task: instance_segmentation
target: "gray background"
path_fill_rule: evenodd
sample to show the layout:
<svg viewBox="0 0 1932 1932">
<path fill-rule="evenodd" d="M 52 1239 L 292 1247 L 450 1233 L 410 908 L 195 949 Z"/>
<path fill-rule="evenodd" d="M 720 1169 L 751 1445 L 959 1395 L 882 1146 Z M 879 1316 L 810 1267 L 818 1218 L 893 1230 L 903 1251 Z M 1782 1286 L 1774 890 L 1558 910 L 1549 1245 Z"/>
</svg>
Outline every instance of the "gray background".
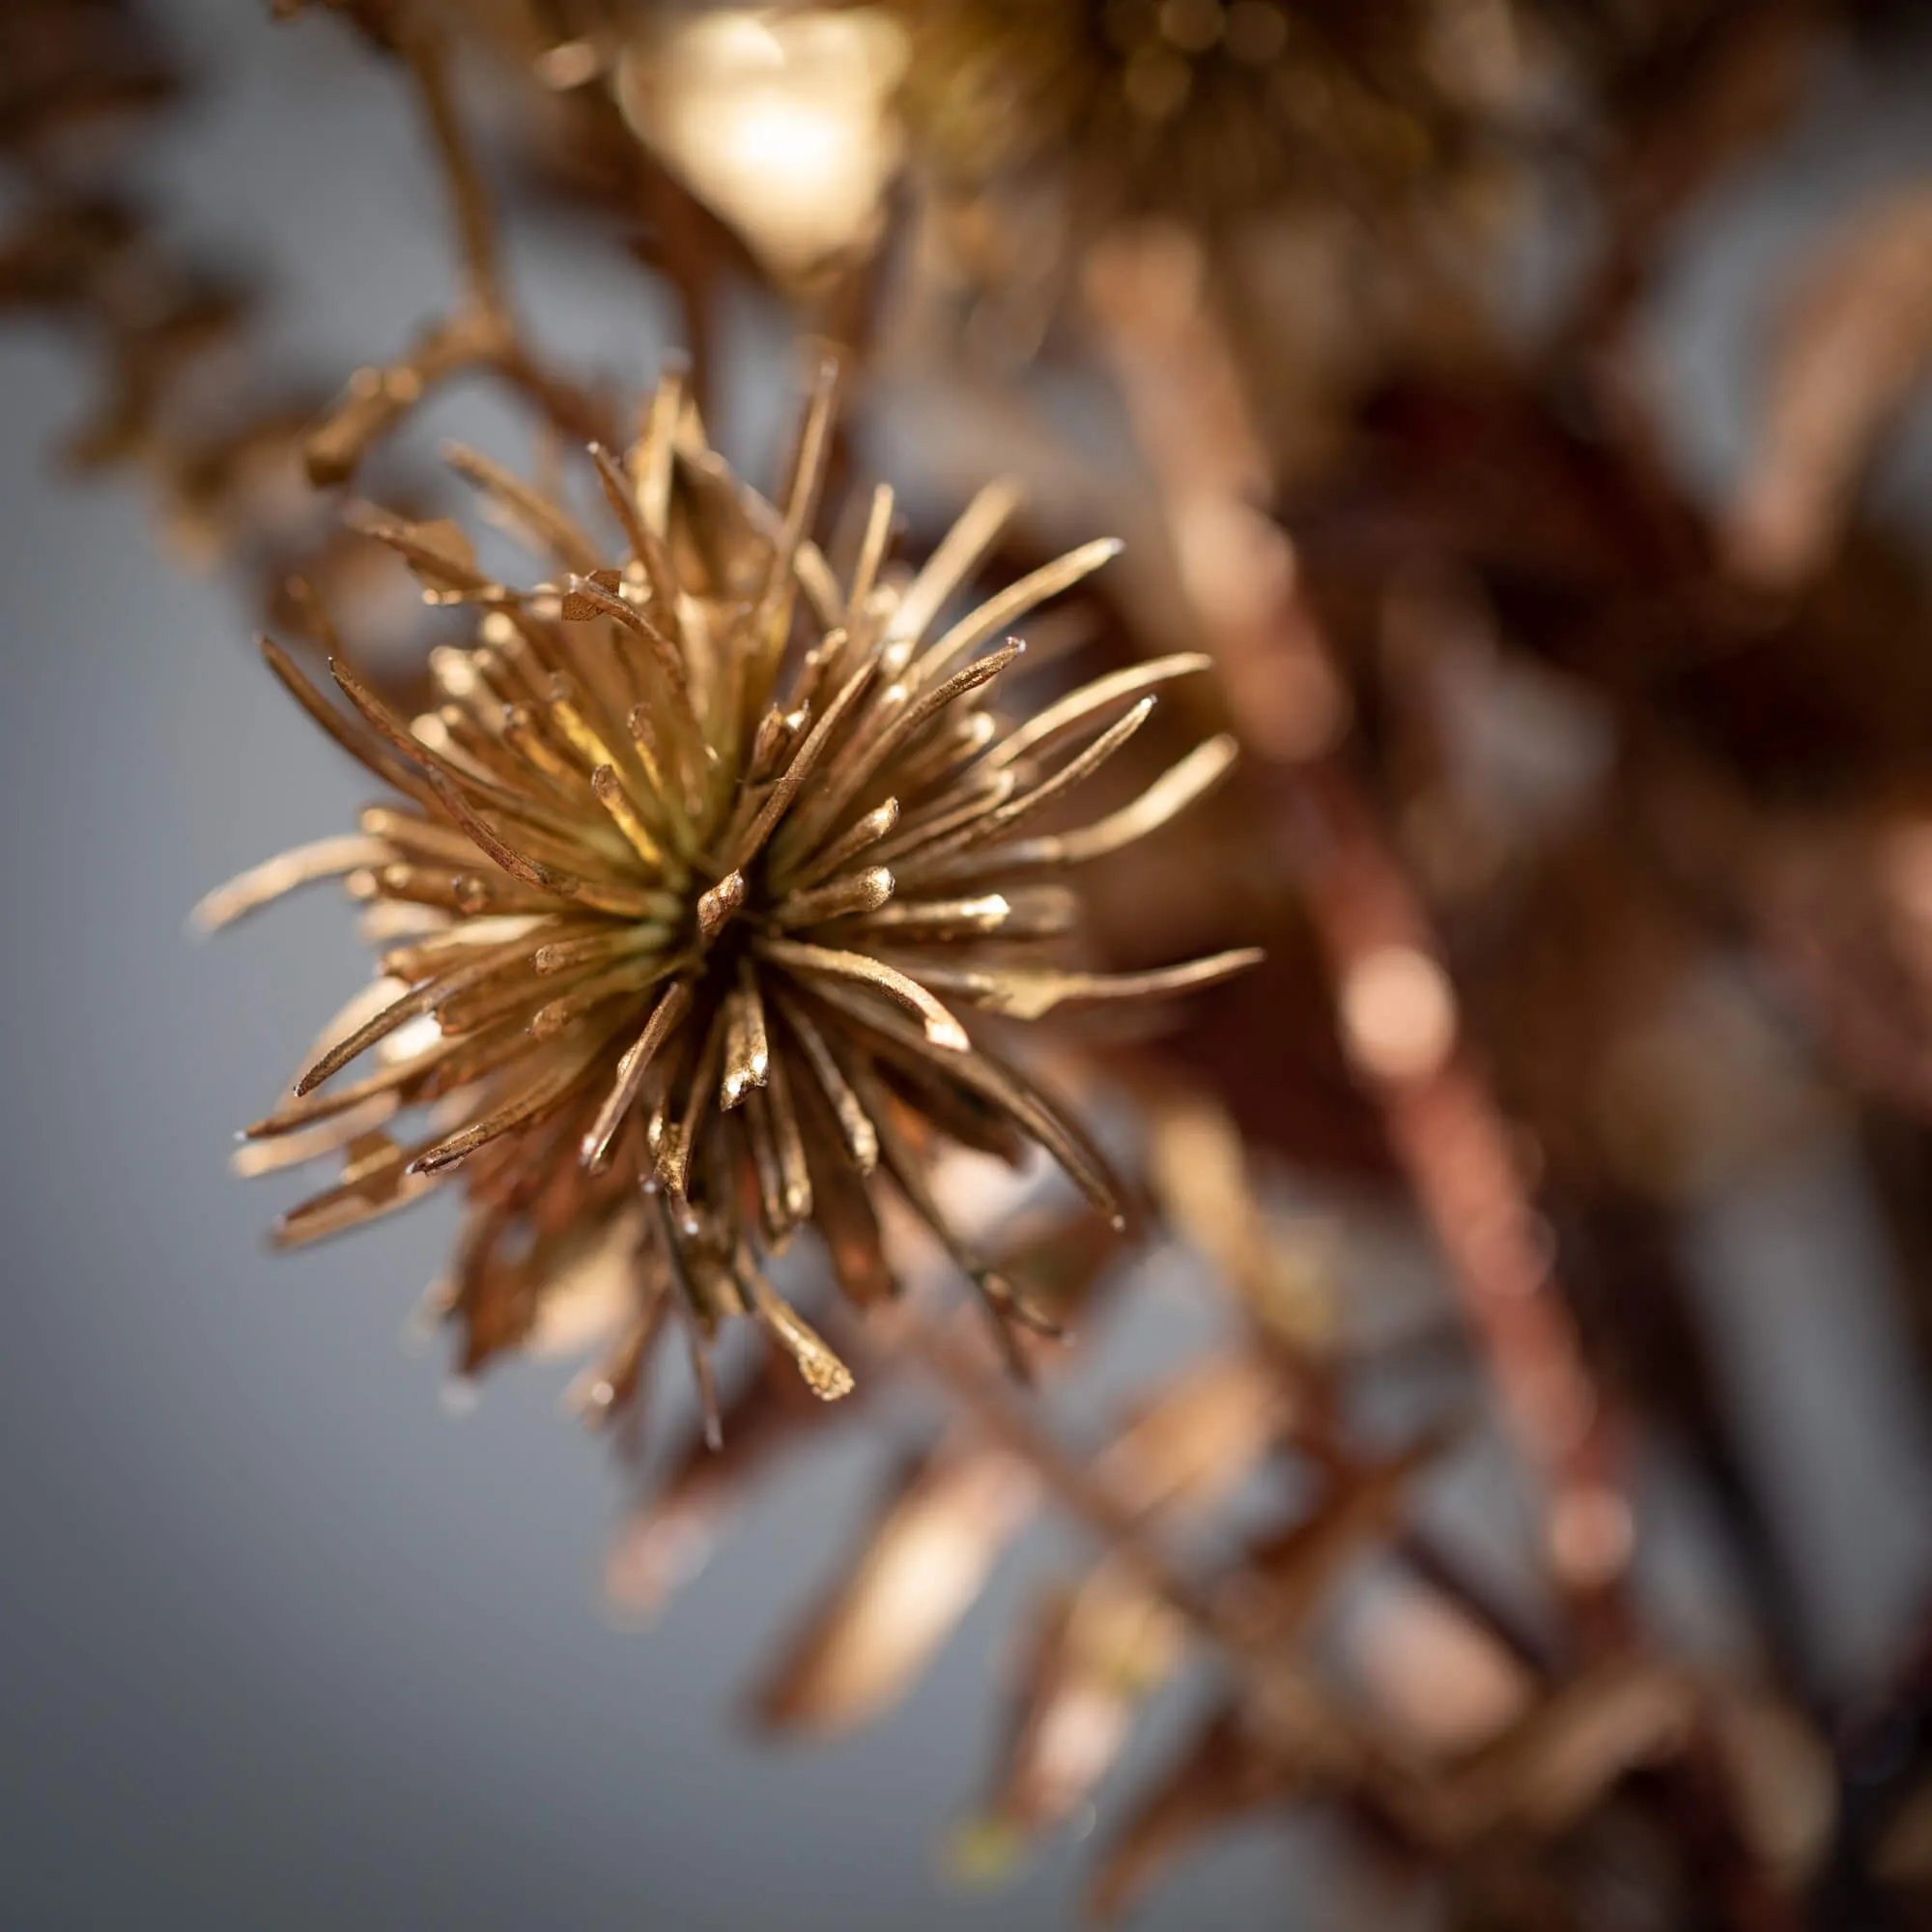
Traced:
<svg viewBox="0 0 1932 1932">
<path fill-rule="evenodd" d="M 910 1406 L 802 1457 L 763 1489 L 711 1565 L 645 1634 L 618 1632 L 598 1614 L 597 1571 L 617 1491 L 601 1453 L 557 1414 L 562 1370 L 516 1367 L 461 1418 L 439 1402 L 440 1360 L 397 1341 L 449 1231 L 434 1208 L 313 1255 L 270 1259 L 259 1232 L 292 1188 L 229 1179 L 227 1150 L 365 966 L 339 903 L 322 895 L 210 947 L 184 938 L 184 912 L 207 887 L 258 857 L 343 824 L 363 790 L 257 667 L 240 603 L 159 557 L 137 491 L 50 485 L 43 451 L 78 407 L 80 365 L 55 339 L 0 336 L 5 973 L 0 1101 L 6 1293 L 0 1339 L 0 1921 L 10 1925 L 1011 1926 L 1063 1923 L 1093 1844 L 1063 1843 L 997 1894 L 944 1889 L 934 1852 L 982 1771 L 1011 1613 L 1063 1544 L 1034 1535 L 914 1697 L 870 1733 L 831 1747 L 757 1750 L 731 1722 L 739 1687 L 845 1539 L 856 1505 L 922 1422 Z M 289 274 L 275 327 L 325 371 L 398 344 L 445 296 L 440 206 L 397 90 L 326 22 L 273 30 L 250 8 L 205 0 L 165 10 L 214 77 L 208 100 L 162 147 L 158 189 L 201 237 L 272 250 Z M 1770 1456 L 1804 1471 L 1784 1532 L 1817 1560 L 1821 1641 L 1848 1681 L 1881 1661 L 1926 1576 L 1924 1432 L 1899 1380 L 1876 1239 L 1855 1183 L 1831 1150 L 1713 1212 L 1696 1241 L 1711 1294 L 1757 1297 L 1756 1350 L 1739 1366 Z M 1687 456 L 1714 480 L 1739 458 L 1746 388 L 1732 351 L 1764 263 L 1852 195 L 1932 148 L 1910 115 L 1870 116 L 1843 92 L 1787 157 L 1728 196 L 1718 239 L 1664 304 L 1661 364 L 1690 404 Z M 1329 1847 L 1308 1823 L 1236 1834 L 1183 1868 L 1141 1917 L 1146 1925 L 1367 1923 L 1313 1902 Z M 640 281 L 545 291 L 546 238 L 521 237 L 514 265 L 554 340 L 620 370 L 648 369 L 667 337 Z M 1128 1385 L 1208 1319 L 1170 1269 L 1102 1351 L 1100 1386 Z M 724 438 L 755 470 L 780 406 L 774 384 L 734 394 Z M 1113 1801 L 1184 1725 L 1197 1684 L 1161 1705 Z M 1658 1587 L 1710 1607 L 1693 1550 Z"/>
</svg>

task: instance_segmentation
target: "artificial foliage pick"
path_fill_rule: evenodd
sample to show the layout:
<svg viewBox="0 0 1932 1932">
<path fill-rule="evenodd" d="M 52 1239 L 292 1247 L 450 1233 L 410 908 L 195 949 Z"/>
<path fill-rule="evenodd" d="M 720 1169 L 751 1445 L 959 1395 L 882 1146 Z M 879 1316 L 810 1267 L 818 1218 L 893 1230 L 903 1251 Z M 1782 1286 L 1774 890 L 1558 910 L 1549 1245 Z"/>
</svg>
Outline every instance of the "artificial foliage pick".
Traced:
<svg viewBox="0 0 1932 1932">
<path fill-rule="evenodd" d="M 379 979 L 336 1017 L 289 1096 L 246 1132 L 252 1169 L 339 1153 L 341 1178 L 281 1222 L 283 1246 L 350 1229 L 460 1177 L 469 1209 L 442 1311 L 463 1330 L 465 1371 L 533 1336 L 592 1250 L 629 1255 L 633 1305 L 592 1393 L 606 1410 L 627 1402 L 668 1314 L 686 1330 L 711 1435 L 718 1434 L 708 1344 L 724 1317 L 753 1317 L 826 1400 L 852 1387 L 846 1366 L 766 1279 L 761 1261 L 807 1222 L 817 1226 L 844 1293 L 861 1302 L 891 1291 L 870 1188 L 882 1173 L 976 1284 L 1016 1363 L 1013 1328 L 1045 1321 L 949 1226 L 928 1180 L 933 1135 L 1017 1160 L 1036 1143 L 1110 1216 L 1122 1204 L 1094 1141 L 986 1037 L 999 1018 L 1032 1020 L 1064 1004 L 1160 996 L 1219 980 L 1259 955 L 1237 951 L 1156 972 L 1105 976 L 1049 964 L 1076 911 L 1061 873 L 1151 833 L 1219 780 L 1234 754 L 1228 739 L 1206 742 L 1124 808 L 1074 831 L 1041 831 L 1054 807 L 1139 730 L 1161 686 L 1207 665 L 1185 654 L 1115 671 L 1004 727 L 985 698 L 1023 649 L 1007 628 L 1105 562 L 1117 546 L 1094 542 L 1034 572 L 941 629 L 941 621 L 1015 508 L 1009 490 L 985 490 L 916 575 L 889 566 L 894 497 L 878 489 L 844 582 L 810 537 L 834 417 L 829 366 L 804 416 L 781 507 L 750 492 L 713 453 L 675 375 L 665 379 L 627 457 L 589 453 L 624 550 L 616 566 L 570 510 L 467 449 L 448 453 L 498 522 L 550 556 L 561 581 L 520 592 L 487 576 L 455 526 L 363 521 L 411 563 L 431 601 L 477 609 L 475 644 L 435 653 L 440 709 L 406 722 L 337 665 L 353 716 L 322 697 L 270 643 L 268 660 L 313 718 L 396 794 L 363 812 L 359 832 L 284 854 L 209 896 L 199 918 L 215 927 L 310 880 L 343 877 L 381 947 Z"/>
</svg>

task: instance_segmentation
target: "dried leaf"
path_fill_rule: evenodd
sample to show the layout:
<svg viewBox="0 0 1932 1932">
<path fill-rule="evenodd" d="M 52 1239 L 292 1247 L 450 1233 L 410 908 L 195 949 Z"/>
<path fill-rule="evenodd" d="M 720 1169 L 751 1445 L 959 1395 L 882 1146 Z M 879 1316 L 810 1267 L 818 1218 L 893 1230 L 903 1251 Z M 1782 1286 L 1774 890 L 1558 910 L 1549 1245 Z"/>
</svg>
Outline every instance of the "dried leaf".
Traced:
<svg viewBox="0 0 1932 1932">
<path fill-rule="evenodd" d="M 1035 1504 L 1036 1487 L 1024 1465 L 1002 1449 L 943 1446 L 918 1465 L 879 1515 L 855 1552 L 842 1564 L 831 1592 L 791 1641 L 753 1699 L 756 1719 L 768 1730 L 833 1732 L 850 1729 L 876 1716 L 904 1694 L 977 1599 L 994 1564 Z"/>
</svg>

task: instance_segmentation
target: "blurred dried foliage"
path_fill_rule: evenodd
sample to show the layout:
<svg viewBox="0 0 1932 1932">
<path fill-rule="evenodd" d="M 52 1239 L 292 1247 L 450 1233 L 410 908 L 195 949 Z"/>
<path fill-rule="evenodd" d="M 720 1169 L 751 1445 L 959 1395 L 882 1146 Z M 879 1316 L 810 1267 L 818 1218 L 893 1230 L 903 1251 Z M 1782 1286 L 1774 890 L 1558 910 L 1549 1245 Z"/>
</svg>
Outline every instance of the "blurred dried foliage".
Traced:
<svg viewBox="0 0 1932 1932">
<path fill-rule="evenodd" d="M 902 548 L 938 576 L 880 575 L 893 596 L 1026 578 L 1069 531 L 1122 530 L 1128 554 L 1027 627 L 1045 717 L 1090 675 L 1126 696 L 1180 651 L 1214 659 L 1095 781 L 1103 804 L 1166 803 L 1185 745 L 1220 733 L 1246 753 L 1228 785 L 1156 839 L 1092 867 L 1082 964 L 1102 974 L 1261 945 L 1259 971 L 1134 1021 L 1110 1008 L 1059 1038 L 1060 1070 L 1106 1122 L 1145 1239 L 1048 1192 L 1016 1209 L 978 1155 L 1014 1153 L 1008 1123 L 913 1052 L 879 1060 L 915 1212 L 828 1231 L 852 1317 L 798 1285 L 858 1391 L 828 1408 L 773 1361 L 724 1365 L 715 1417 L 666 1448 L 646 1423 L 640 1345 L 592 1374 L 635 1493 L 609 1561 L 612 1604 L 644 1615 L 694 1571 L 753 1486 L 826 1430 L 867 1415 L 918 1439 L 750 1701 L 765 1730 L 830 1732 L 872 1719 L 912 1688 L 1036 1517 L 1070 1520 L 1090 1548 L 1025 1609 L 992 1763 L 952 1852 L 960 1875 L 988 1878 L 1106 1799 L 1093 1906 L 1124 1912 L 1196 1844 L 1240 1819 L 1321 1806 L 1390 1899 L 1456 1928 L 1932 1923 L 1932 1624 L 1865 1684 L 1829 1674 L 1724 1364 L 1737 1340 L 1684 1279 L 1685 1228 L 1706 1206 L 1827 1139 L 1852 1144 L 1885 1214 L 1921 1397 L 1932 1352 L 1932 584 L 1924 541 L 1878 480 L 1932 364 L 1932 184 L 1889 182 L 1784 271 L 1742 474 L 1715 493 L 1688 483 L 1646 355 L 1650 322 L 1716 191 L 1777 154 L 1825 83 L 1855 90 L 1928 51 L 1911 9 L 1838 0 L 912 0 L 757 10 L 599 0 L 346 0 L 335 8 L 414 96 L 448 184 L 457 273 L 448 312 L 316 412 L 199 373 L 257 313 L 237 285 L 185 262 L 94 135 L 165 111 L 181 84 L 145 13 L 97 0 L 18 0 L 0 22 L 0 146 L 22 185 L 0 254 L 0 300 L 80 319 L 102 354 L 104 398 L 69 455 L 152 474 L 172 529 L 278 583 L 297 555 L 323 589 L 278 616 L 319 639 L 337 570 L 399 550 L 431 600 L 495 604 L 471 651 L 436 639 L 437 711 L 410 724 L 357 696 L 442 840 L 522 756 L 497 683 L 579 626 L 639 630 L 661 566 L 667 497 L 613 574 L 542 488 L 459 452 L 458 466 L 572 581 L 512 599 L 429 506 L 385 519 L 309 497 L 408 457 L 415 407 L 441 383 L 478 373 L 528 404 L 546 446 L 628 442 L 629 400 L 551 359 L 521 320 L 502 265 L 500 223 L 568 206 L 580 246 L 627 253 L 673 294 L 700 410 L 718 378 L 726 299 L 787 311 L 843 368 L 853 402 L 792 518 L 726 491 L 752 579 L 705 580 L 717 622 L 753 622 L 778 545 L 827 625 L 839 600 L 803 556 L 883 559 L 867 461 L 901 422 L 923 466 Z M 511 1139 L 496 1167 L 524 1246 L 471 1245 L 455 1290 L 469 1368 L 510 1345 L 580 1350 L 637 1257 L 639 1201 Z M 419 999 L 431 951 L 556 856 L 432 892 L 396 815 L 304 869 L 346 872 L 393 947 L 400 906 L 425 912 L 384 996 Z M 1056 1403 L 1111 1315 L 1172 1277 L 1215 1336 L 1077 1445 Z M 1405 1328 L 1372 1264 L 1288 1204 L 1291 1187 L 1406 1206 L 1452 1291 Z M 1697 1516 L 1733 1635 L 1692 1644 L 1661 1600 L 1633 1477 L 1663 1470 Z M 1066 1342 L 987 1329 L 935 1304 L 920 1218 Z M 604 471 L 621 521 L 672 450 L 680 501 L 723 489 L 685 418 L 643 402 L 645 463 Z M 1123 1802 L 1106 1789 L 1149 1705 L 1181 1683 L 1197 1692 L 1193 1734 Z M 916 507 L 969 497 L 996 468 L 1022 473 L 1028 511 L 962 551 Z M 330 1199 L 353 1221 L 414 1190 L 374 1121 Z M 744 1166 L 709 1208 L 783 1224 L 783 1164 L 752 1114 Z M 1521 1492 L 1492 1491 L 1481 1538 L 1435 1498 L 1499 1456 Z M 700 1257 L 795 1354 L 802 1343 L 726 1247 Z M 572 694 L 546 685 L 539 750 L 564 762 Z M 382 673 L 412 709 L 434 688 L 428 645 Z M 554 1029 L 519 985 L 505 1051 Z M 823 1121 L 804 1134 L 813 1197 L 829 1202 Z M 646 751 L 670 700 L 640 671 Z"/>
</svg>

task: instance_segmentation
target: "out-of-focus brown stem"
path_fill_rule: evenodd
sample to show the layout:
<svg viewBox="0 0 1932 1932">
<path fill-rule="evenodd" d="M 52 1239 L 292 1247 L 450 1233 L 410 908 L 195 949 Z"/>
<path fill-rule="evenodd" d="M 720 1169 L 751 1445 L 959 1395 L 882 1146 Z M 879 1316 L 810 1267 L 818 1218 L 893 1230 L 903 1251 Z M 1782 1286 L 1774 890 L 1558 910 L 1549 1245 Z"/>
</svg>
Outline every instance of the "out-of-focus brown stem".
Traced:
<svg viewBox="0 0 1932 1932">
<path fill-rule="evenodd" d="M 1088 278 L 1089 302 L 1164 501 L 1181 577 L 1219 662 L 1232 709 L 1323 949 L 1333 982 L 1344 1042 L 1437 1242 L 1522 1455 L 1541 1487 L 1546 1550 L 1553 1578 L 1577 1610 L 1579 1635 L 1596 1646 L 1620 1638 L 1619 1585 L 1633 1540 L 1612 1419 L 1586 1365 L 1503 1120 L 1458 1034 L 1457 1006 L 1425 908 L 1354 776 L 1346 750 L 1348 696 L 1332 653 L 1302 589 L 1293 546 L 1263 510 L 1270 480 L 1197 250 L 1185 238 L 1164 230 L 1124 236 L 1096 250 Z"/>
<path fill-rule="evenodd" d="M 453 94 L 449 43 L 440 30 L 413 23 L 400 45 L 414 80 L 449 193 L 469 305 L 485 314 L 504 315 L 507 307 L 497 221 L 482 171 L 463 128 Z"/>
<path fill-rule="evenodd" d="M 530 402 L 559 435 L 578 442 L 621 440 L 616 415 L 604 399 L 552 368 L 532 346 L 508 301 L 495 207 L 455 99 L 448 42 L 439 28 L 411 18 L 394 43 L 412 78 L 449 195 L 464 298 L 454 312 L 426 328 L 413 349 L 397 362 L 356 370 L 339 400 L 310 431 L 302 449 L 310 480 L 321 488 L 348 481 L 371 447 L 397 428 L 437 385 L 466 373 L 491 373 Z"/>
</svg>

